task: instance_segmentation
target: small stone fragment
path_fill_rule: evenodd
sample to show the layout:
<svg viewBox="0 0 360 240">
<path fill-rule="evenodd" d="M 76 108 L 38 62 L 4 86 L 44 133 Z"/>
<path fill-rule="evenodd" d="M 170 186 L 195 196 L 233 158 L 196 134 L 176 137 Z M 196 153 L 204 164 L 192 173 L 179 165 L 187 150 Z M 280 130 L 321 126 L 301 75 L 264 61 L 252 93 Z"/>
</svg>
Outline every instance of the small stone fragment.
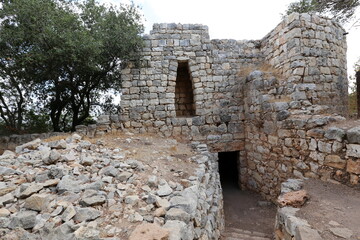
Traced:
<svg viewBox="0 0 360 240">
<path fill-rule="evenodd" d="M 94 162 L 93 158 L 90 156 L 82 156 L 80 164 L 82 164 L 84 166 L 91 166 Z"/>
<path fill-rule="evenodd" d="M 298 190 L 300 191 L 288 192 L 283 194 L 279 196 L 278 201 L 277 199 L 278 204 L 282 207 L 287 206 L 300 207 L 310 198 L 305 190 Z"/>
<path fill-rule="evenodd" d="M 177 208 L 171 208 L 171 209 L 167 211 L 165 216 L 165 220 L 178 220 L 187 223 L 189 223 L 190 219 L 190 215 L 188 213 L 181 209 Z"/>
<path fill-rule="evenodd" d="M 21 227 L 25 229 L 30 229 L 34 227 L 36 223 L 36 217 L 37 213 L 34 211 L 21 211 L 11 218 L 11 222 L 10 222 L 8 227 L 11 229 L 18 228 L 16 227 Z"/>
<path fill-rule="evenodd" d="M 330 228 L 329 230 L 336 236 L 346 239 L 350 239 L 353 234 L 353 233 L 350 229 L 344 228 Z"/>
<path fill-rule="evenodd" d="M 166 196 L 170 195 L 173 191 L 170 186 L 166 183 L 162 185 L 160 185 L 158 186 L 158 190 L 157 192 L 158 196 L 163 197 L 161 196 Z"/>
<path fill-rule="evenodd" d="M 67 144 L 65 140 L 63 139 L 61 139 L 61 140 L 49 142 L 48 145 L 51 149 L 65 149 L 67 148 Z"/>
<path fill-rule="evenodd" d="M 156 202 L 155 202 L 157 207 L 161 207 L 165 209 L 168 209 L 170 206 L 170 202 L 166 199 L 158 197 L 156 197 Z"/>
<path fill-rule="evenodd" d="M 74 221 L 79 223 L 85 221 L 91 221 L 96 219 L 101 216 L 101 211 L 95 209 L 90 207 L 85 207 L 87 208 L 76 208 L 76 214 L 74 217 Z"/>
<path fill-rule="evenodd" d="M 137 226 L 131 234 L 128 240 L 168 240 L 169 238 L 169 231 L 163 228 L 156 224 L 144 223 L 142 224 Z"/>
<path fill-rule="evenodd" d="M 76 215 L 76 211 L 73 205 L 71 203 L 65 210 L 61 216 L 61 219 L 65 222 L 69 221 L 71 219 Z"/>
<path fill-rule="evenodd" d="M 28 209 L 38 211 L 42 211 L 47 209 L 49 203 L 50 197 L 48 194 L 34 194 L 27 199 L 26 198 L 24 207 Z"/>
<path fill-rule="evenodd" d="M 30 196 L 35 193 L 39 192 L 42 188 L 43 190 L 43 186 L 44 185 L 40 184 L 33 183 L 22 192 L 21 192 L 19 197 L 22 198 L 26 198 Z"/>
<path fill-rule="evenodd" d="M 4 208 L 0 208 L 0 218 L 3 217 L 8 217 L 10 215 L 10 211 L 8 209 Z"/>
<path fill-rule="evenodd" d="M 133 174 L 129 172 L 125 171 L 123 172 L 122 172 L 115 177 L 121 182 L 126 182 Z"/>
<path fill-rule="evenodd" d="M 41 139 L 36 139 L 34 140 L 29 142 L 16 147 L 15 151 L 16 153 L 20 153 L 22 151 L 26 148 L 30 150 L 34 150 L 39 147 L 41 143 Z"/>
<path fill-rule="evenodd" d="M 165 216 L 166 212 L 165 208 L 161 207 L 159 208 L 157 208 L 154 212 L 154 216 L 157 217 L 161 217 Z"/>
<path fill-rule="evenodd" d="M 139 200 L 139 197 L 136 195 L 128 195 L 130 196 L 126 196 L 125 199 L 125 203 L 133 206 L 137 204 Z"/>
<path fill-rule="evenodd" d="M 117 177 L 119 174 L 120 173 L 118 169 L 117 169 L 113 166 L 110 166 L 103 168 L 99 171 L 99 175 L 104 175 L 108 176 Z"/>
<path fill-rule="evenodd" d="M 93 196 L 84 198 L 80 201 L 80 205 L 85 206 L 91 206 L 100 205 L 104 203 L 105 203 L 106 199 L 106 197 L 102 195 L 97 195 Z"/>
<path fill-rule="evenodd" d="M 12 187 L 8 187 L 0 188 L 0 197 L 9 193 L 15 190 L 17 188 L 14 186 L 10 186 Z"/>
<path fill-rule="evenodd" d="M 143 221 L 143 218 L 139 213 L 135 212 L 135 213 L 130 215 L 128 218 L 129 221 L 133 223 L 134 222 L 139 222 Z"/>
</svg>

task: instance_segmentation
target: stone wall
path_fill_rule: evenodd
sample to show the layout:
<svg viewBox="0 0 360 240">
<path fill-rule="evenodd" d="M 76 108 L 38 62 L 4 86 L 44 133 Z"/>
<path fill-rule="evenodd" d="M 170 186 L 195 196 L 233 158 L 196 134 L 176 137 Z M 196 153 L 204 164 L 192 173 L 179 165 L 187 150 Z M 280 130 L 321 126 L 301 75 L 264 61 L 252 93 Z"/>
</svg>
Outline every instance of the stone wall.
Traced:
<svg viewBox="0 0 360 240">
<path fill-rule="evenodd" d="M 286 18 L 272 31 L 262 40 L 262 51 L 265 57 L 265 61 L 276 68 L 279 72 L 286 79 L 285 89 L 293 101 L 298 101 L 302 106 L 317 105 L 325 107 L 327 113 L 337 113 L 347 117 L 348 112 L 347 107 L 347 94 L 348 88 L 346 68 L 346 50 L 347 48 L 344 34 L 344 30 L 338 23 L 331 20 L 314 15 L 294 13 Z"/>
<path fill-rule="evenodd" d="M 320 114 L 316 111 L 323 112 L 322 106 L 310 105 L 306 107 L 300 107 L 289 95 L 279 94 L 283 80 L 270 72 L 254 71 L 246 78 L 245 113 L 245 160 L 241 162 L 241 182 L 243 186 L 260 192 L 268 198 L 273 199 L 277 196 L 280 190 L 281 183 L 292 177 L 302 178 L 306 177 L 317 178 L 326 181 L 342 183 L 352 186 L 358 184 L 360 171 L 360 153 L 360 128 L 350 126 L 358 126 L 357 122 L 348 121 L 343 117 L 338 115 Z M 305 95 L 312 90 L 304 90 Z"/>
<path fill-rule="evenodd" d="M 240 151 L 240 178 L 242 186 L 259 191 L 270 198 L 276 197 L 280 190 L 280 183 L 293 176 L 301 177 L 308 176 L 325 179 L 334 179 L 342 172 L 341 182 L 352 184 L 357 177 L 345 169 L 355 161 L 347 161 L 342 169 L 329 165 L 330 158 L 343 158 L 349 147 L 345 140 L 335 142 L 320 135 L 311 134 L 317 129 L 335 121 L 344 119 L 338 115 L 347 116 L 346 41 L 343 28 L 336 22 L 315 15 L 303 14 L 292 14 L 284 19 L 277 27 L 261 40 L 253 41 L 219 40 L 209 40 L 207 27 L 202 25 L 156 24 L 150 35 L 145 36 L 145 42 L 143 67 L 139 69 L 130 67 L 124 70 L 121 121 L 127 129 L 136 132 L 153 132 L 168 136 L 178 136 L 193 141 L 199 141 L 207 144 L 212 152 Z M 192 88 L 188 87 L 188 91 L 193 91 L 195 110 L 194 116 L 181 117 L 176 115 L 175 106 L 178 64 L 188 63 Z M 325 145 L 331 149 L 324 150 Z"/>
<path fill-rule="evenodd" d="M 29 142 L 38 138 L 43 139 L 45 139 L 51 137 L 64 135 L 66 133 L 56 132 L 48 132 L 50 133 L 33 134 L 13 135 L 0 137 L 0 154 L 6 150 L 15 150 L 15 147 L 24 143 Z"/>
<path fill-rule="evenodd" d="M 238 72 L 247 65 L 254 64 L 261 57 L 258 41 L 213 40 L 209 40 L 207 27 L 202 25 L 156 24 L 151 34 L 145 37 L 146 47 L 144 51 L 144 63 L 141 69 L 128 68 L 123 71 L 123 94 L 121 103 L 122 109 L 121 118 L 125 128 L 131 129 L 136 132 L 159 132 L 166 136 L 181 136 L 190 140 L 206 142 L 213 151 L 232 151 L 241 150 L 244 144 L 243 109 L 242 103 L 243 93 L 242 88 L 243 84 L 239 83 Z M 179 63 L 188 62 L 194 97 L 195 112 L 193 116 L 180 117 L 176 115 L 175 106 L 177 68 Z"/>
<path fill-rule="evenodd" d="M 123 88 L 121 120 L 126 128 L 136 132 L 150 132 L 159 133 L 165 136 L 180 136 L 187 139 L 207 143 L 212 152 L 237 151 L 244 151 L 246 112 L 244 108 L 244 98 L 247 86 L 244 76 L 256 69 L 270 68 L 282 77 L 281 88 L 276 89 L 278 97 L 287 96 L 298 109 L 313 105 L 316 112 L 347 114 L 345 93 L 347 89 L 346 74 L 346 45 L 341 26 L 330 20 L 306 14 L 294 14 L 288 17 L 263 39 L 254 41 L 220 40 L 210 40 L 207 27 L 202 25 L 174 24 L 155 24 L 153 30 L 145 38 L 142 67 L 138 69 L 131 66 L 123 70 Z M 179 64 L 188 63 L 192 87 L 187 87 L 187 91 L 193 91 L 195 115 L 183 117 L 176 114 L 176 79 Z"/>
<path fill-rule="evenodd" d="M 192 181 L 197 183 L 190 188 L 188 188 L 183 191 L 182 195 L 187 196 L 188 202 L 196 202 L 196 211 L 193 212 L 192 219 L 193 224 L 184 224 L 188 226 L 194 226 L 193 232 L 189 236 L 185 236 L 180 239 L 220 239 L 220 233 L 224 230 L 225 224 L 224 219 L 223 202 L 222 191 L 220 182 L 220 178 L 218 170 L 218 159 L 217 154 L 208 152 L 207 146 L 204 144 L 200 144 L 196 146 L 197 151 L 202 153 L 202 157 L 194 157 L 193 160 L 200 165 L 199 166 L 196 172 L 196 178 Z"/>
<path fill-rule="evenodd" d="M 76 132 L 82 135 L 90 137 L 100 136 L 109 133 L 114 133 L 122 130 L 123 129 L 122 125 L 119 120 L 119 115 L 102 115 L 97 118 L 97 123 L 86 126 L 84 125 L 80 125 L 76 126 Z M 0 137 L 0 154 L 6 150 L 15 150 L 16 146 L 29 142 L 38 138 L 40 139 L 44 139 L 56 136 L 66 135 L 70 133 L 60 132 L 48 132 L 50 133 L 33 134 L 13 135 Z"/>
<path fill-rule="evenodd" d="M 296 240 L 300 240 L 304 239 L 321 240 L 323 239 L 318 232 L 318 231 L 305 220 L 295 214 L 300 210 L 298 208 L 291 206 L 284 206 L 282 207 L 278 207 L 277 212 L 275 224 L 275 240 L 289 240 L 287 239 Z M 303 204 L 306 199 L 302 199 L 298 197 L 294 197 L 300 191 L 304 191 L 301 193 L 307 193 L 303 189 L 303 181 L 298 179 L 290 179 L 283 183 L 281 189 L 281 193 L 284 194 L 288 193 L 292 194 L 291 203 L 300 205 Z M 304 202 L 296 202 L 300 200 Z"/>
<path fill-rule="evenodd" d="M 91 124 L 87 126 L 85 125 L 80 125 L 76 126 L 76 132 L 84 136 L 91 137 L 96 137 L 101 136 L 107 133 L 115 133 L 120 131 L 123 129 L 123 125 L 120 123 L 118 115 L 101 115 L 97 117 L 97 120 L 96 124 Z"/>
</svg>

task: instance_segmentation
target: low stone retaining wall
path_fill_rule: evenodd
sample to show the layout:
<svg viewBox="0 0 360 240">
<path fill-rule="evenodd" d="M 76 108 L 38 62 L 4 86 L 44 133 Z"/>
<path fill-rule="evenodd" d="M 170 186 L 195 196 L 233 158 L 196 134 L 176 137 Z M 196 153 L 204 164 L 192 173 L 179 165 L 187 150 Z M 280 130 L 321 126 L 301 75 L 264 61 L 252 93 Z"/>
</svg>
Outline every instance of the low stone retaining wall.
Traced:
<svg viewBox="0 0 360 240">
<path fill-rule="evenodd" d="M 309 178 L 304 180 L 298 179 L 290 179 L 282 184 L 281 191 L 282 192 L 278 199 L 279 208 L 277 212 L 275 228 L 275 240 L 325 240 L 345 239 L 354 240 L 359 239 L 360 233 L 358 218 L 360 215 L 360 209 L 357 207 L 360 203 L 360 192 L 346 186 Z"/>
<path fill-rule="evenodd" d="M 196 149 L 202 153 L 202 157 L 194 159 L 199 165 L 197 172 L 197 183 L 193 187 L 194 193 L 193 200 L 197 202 L 194 223 L 195 228 L 194 231 L 194 239 L 220 239 L 220 234 L 224 229 L 225 225 L 223 207 L 223 199 L 219 173 L 218 168 L 218 158 L 217 154 L 208 152 L 206 144 L 201 144 L 196 146 Z M 184 192 L 185 194 L 186 188 Z"/>
<path fill-rule="evenodd" d="M 76 132 L 84 136 L 90 137 L 101 136 L 107 133 L 115 133 L 123 129 L 123 125 L 120 123 L 118 115 L 100 115 L 97 120 L 96 124 L 91 124 L 87 126 L 85 125 L 79 125 L 74 128 L 76 128 Z"/>
<path fill-rule="evenodd" d="M 277 213 L 276 224 L 276 235 L 275 239 L 278 240 L 322 240 L 318 232 L 314 229 L 312 229 L 308 222 L 302 219 L 295 216 L 296 213 L 299 209 L 291 207 L 285 207 L 279 209 Z"/>
<path fill-rule="evenodd" d="M 296 216 L 296 212 L 300 209 L 290 206 L 283 207 L 279 207 L 277 212 L 275 226 L 275 240 L 306 240 L 310 239 L 315 240 L 322 240 L 322 239 L 317 231 L 311 227 L 307 221 Z M 283 183 L 281 189 L 282 194 L 286 193 L 300 191 L 303 187 L 303 181 L 298 179 L 290 179 Z M 295 201 L 291 202 L 295 204 Z"/>
<path fill-rule="evenodd" d="M 119 121 L 119 115 L 102 115 L 97 118 L 97 123 L 86 126 L 87 125 L 80 125 L 76 126 L 76 132 L 84 136 L 92 137 L 99 136 L 103 135 L 107 133 L 114 133 L 119 131 L 123 129 L 122 125 Z M 49 133 L 33 134 L 13 135 L 0 137 L 0 154 L 6 150 L 15 150 L 15 147 L 25 143 L 29 142 L 38 138 L 40 139 L 44 139 L 57 136 L 65 135 L 69 133 L 59 132 L 47 132 Z"/>
<path fill-rule="evenodd" d="M 290 178 L 302 178 L 306 177 L 341 183 L 352 186 L 359 184 L 360 168 L 360 128 L 352 126 L 358 126 L 360 122 L 352 122 L 339 115 L 331 115 L 327 113 L 328 107 L 323 105 L 312 105 L 306 98 L 302 98 L 300 92 L 288 94 L 279 93 L 281 89 L 286 93 L 288 88 L 281 79 L 268 72 L 254 71 L 247 78 L 248 84 L 244 102 L 247 118 L 245 122 L 245 150 L 241 167 L 241 182 L 245 187 L 259 192 L 269 199 L 275 199 L 280 191 L 281 183 Z M 315 84 L 298 84 L 297 87 L 305 92 L 305 96 Z"/>
<path fill-rule="evenodd" d="M 192 161 L 196 162 L 199 166 L 196 170 L 196 176 L 191 176 L 189 179 L 191 186 L 186 188 L 170 198 L 170 205 L 165 216 L 165 224 L 156 231 L 168 231 L 168 239 L 165 233 L 162 239 L 173 240 L 208 240 L 212 239 L 216 240 L 220 239 L 221 233 L 224 229 L 225 225 L 224 218 L 222 192 L 219 173 L 218 171 L 217 154 L 209 153 L 206 144 L 195 144 L 193 147 L 202 154 L 192 157 Z M 130 236 L 130 240 L 145 239 L 153 239 L 154 230 L 146 230 L 146 228 L 151 228 L 151 225 L 139 225 Z"/>
<path fill-rule="evenodd" d="M 45 139 L 51 137 L 64 135 L 67 133 L 55 132 L 51 132 L 47 133 L 35 134 L 13 135 L 0 137 L 0 153 L 1 155 L 3 151 L 8 150 L 14 150 L 16 146 L 18 146 L 24 143 L 29 142 L 38 138 L 41 139 Z"/>
</svg>

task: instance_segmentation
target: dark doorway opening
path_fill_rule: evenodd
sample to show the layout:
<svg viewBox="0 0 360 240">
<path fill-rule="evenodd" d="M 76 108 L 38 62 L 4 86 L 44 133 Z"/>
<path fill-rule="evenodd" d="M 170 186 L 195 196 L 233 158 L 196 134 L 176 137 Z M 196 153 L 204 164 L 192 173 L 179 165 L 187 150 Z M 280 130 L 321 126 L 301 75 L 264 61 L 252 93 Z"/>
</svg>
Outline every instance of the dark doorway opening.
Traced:
<svg viewBox="0 0 360 240">
<path fill-rule="evenodd" d="M 195 115 L 195 108 L 193 92 L 193 88 L 191 76 L 188 62 L 186 60 L 185 62 L 181 61 L 178 64 L 176 81 L 175 92 L 175 106 L 176 116 L 179 117 L 190 117 Z"/>
<path fill-rule="evenodd" d="M 233 152 L 218 152 L 218 158 L 220 179 L 222 187 L 225 219 L 225 230 L 223 234 L 224 239 L 271 239 L 275 221 L 276 207 L 269 202 L 265 201 L 259 194 L 246 190 L 241 190 L 240 185 L 240 176 L 239 172 L 240 166 L 240 160 L 239 151 Z"/>
<path fill-rule="evenodd" d="M 218 153 L 219 163 L 219 168 L 220 178 L 221 184 L 223 189 L 228 188 L 236 188 L 240 189 L 239 184 L 239 177 L 238 164 L 239 154 L 238 150 L 233 152 L 220 152 Z"/>
</svg>

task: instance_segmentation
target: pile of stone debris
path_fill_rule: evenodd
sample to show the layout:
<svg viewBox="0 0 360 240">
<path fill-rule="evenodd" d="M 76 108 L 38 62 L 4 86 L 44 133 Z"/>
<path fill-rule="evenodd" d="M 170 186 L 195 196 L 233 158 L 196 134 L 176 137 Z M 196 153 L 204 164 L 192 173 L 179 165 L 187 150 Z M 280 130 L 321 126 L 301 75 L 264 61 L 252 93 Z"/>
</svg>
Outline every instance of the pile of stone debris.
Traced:
<svg viewBox="0 0 360 240">
<path fill-rule="evenodd" d="M 94 144 L 73 133 L 65 139 L 47 142 L 38 139 L 17 147 L 15 152 L 5 151 L 0 158 L 0 239 L 114 239 L 137 239 L 135 235 L 131 237 L 131 233 L 139 234 L 132 230 L 141 223 L 151 223 L 158 234 L 162 235 L 157 239 L 168 239 L 169 233 L 187 234 L 184 229 L 176 230 L 179 224 L 183 228 L 189 220 L 191 212 L 196 208 L 196 203 L 183 196 L 177 196 L 185 189 L 191 187 L 191 180 L 185 179 L 168 181 L 151 173 L 152 169 L 145 163 L 139 160 L 127 158 L 127 152 L 119 148 L 106 148 L 100 140 Z M 141 179 L 140 174 L 150 170 L 149 175 Z M 164 231 L 156 230 L 155 225 L 160 226 Z M 182 206 L 174 209 L 170 206 Z M 168 232 L 167 228 L 173 229 Z"/>
</svg>

